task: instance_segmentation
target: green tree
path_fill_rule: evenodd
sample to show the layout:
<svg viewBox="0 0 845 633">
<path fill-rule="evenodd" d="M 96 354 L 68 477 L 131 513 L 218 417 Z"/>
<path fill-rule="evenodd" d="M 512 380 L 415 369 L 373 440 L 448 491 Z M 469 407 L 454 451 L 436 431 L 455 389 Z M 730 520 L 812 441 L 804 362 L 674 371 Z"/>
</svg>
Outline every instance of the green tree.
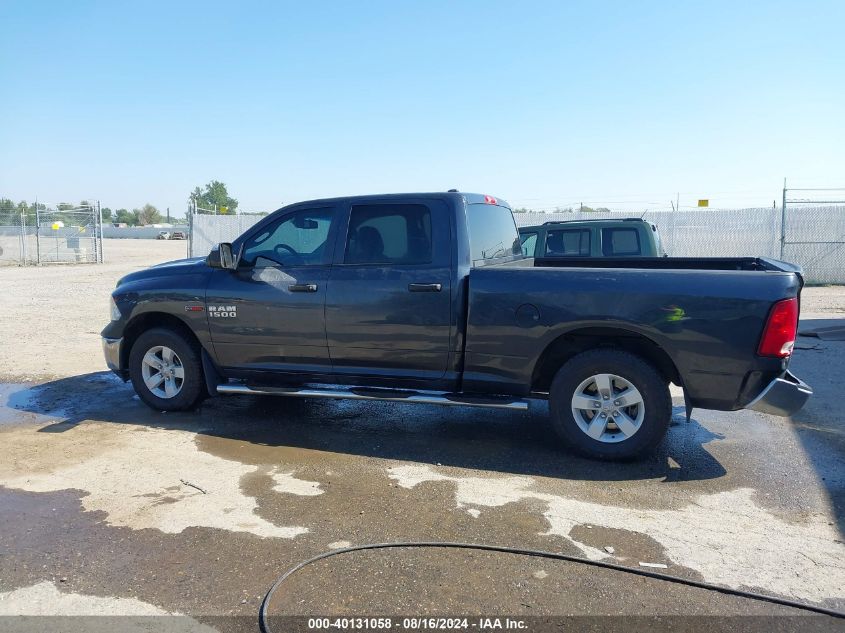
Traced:
<svg viewBox="0 0 845 633">
<path fill-rule="evenodd" d="M 128 225 L 133 226 L 137 224 L 137 217 L 131 212 L 124 208 L 116 210 L 116 215 L 114 221 L 116 223 L 123 223 Z"/>
<path fill-rule="evenodd" d="M 107 207 L 102 207 L 101 210 L 102 218 L 104 222 L 110 222 L 111 220 L 112 214 L 112 210 L 111 209 Z"/>
<path fill-rule="evenodd" d="M 143 226 L 162 222 L 162 217 L 157 208 L 147 202 L 141 209 L 135 209 L 133 212 L 137 220 L 137 224 Z"/>
<path fill-rule="evenodd" d="M 218 213 L 223 214 L 232 214 L 236 212 L 238 204 L 237 200 L 229 196 L 226 185 L 219 181 L 213 180 L 206 184 L 204 189 L 197 187 L 189 194 L 189 202 L 196 202 L 199 213 L 214 213 L 215 207 Z"/>
</svg>

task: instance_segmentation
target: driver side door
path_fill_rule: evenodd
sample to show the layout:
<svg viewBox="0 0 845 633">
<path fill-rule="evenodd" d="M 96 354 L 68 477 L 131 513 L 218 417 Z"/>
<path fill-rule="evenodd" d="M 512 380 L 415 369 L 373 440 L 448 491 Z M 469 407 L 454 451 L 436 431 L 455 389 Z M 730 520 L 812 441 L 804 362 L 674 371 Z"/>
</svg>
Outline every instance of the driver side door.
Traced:
<svg viewBox="0 0 845 633">
<path fill-rule="evenodd" d="M 337 226 L 337 209 L 333 205 L 295 209 L 282 214 L 276 220 L 260 224 L 245 236 L 240 247 L 240 258 L 237 270 L 214 270 L 206 294 L 206 304 L 211 337 L 219 364 L 231 370 L 313 373 L 330 373 L 331 366 L 326 339 L 324 306 Z"/>
</svg>

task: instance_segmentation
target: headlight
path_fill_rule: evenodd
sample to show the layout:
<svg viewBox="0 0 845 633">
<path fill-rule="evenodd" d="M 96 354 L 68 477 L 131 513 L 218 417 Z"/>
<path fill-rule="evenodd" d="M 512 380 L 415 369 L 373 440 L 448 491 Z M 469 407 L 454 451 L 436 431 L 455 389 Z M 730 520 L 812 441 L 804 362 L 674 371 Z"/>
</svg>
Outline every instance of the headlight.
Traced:
<svg viewBox="0 0 845 633">
<path fill-rule="evenodd" d="M 113 297 L 110 296 L 110 316 L 112 321 L 116 321 L 121 319 L 122 315 Z"/>
</svg>

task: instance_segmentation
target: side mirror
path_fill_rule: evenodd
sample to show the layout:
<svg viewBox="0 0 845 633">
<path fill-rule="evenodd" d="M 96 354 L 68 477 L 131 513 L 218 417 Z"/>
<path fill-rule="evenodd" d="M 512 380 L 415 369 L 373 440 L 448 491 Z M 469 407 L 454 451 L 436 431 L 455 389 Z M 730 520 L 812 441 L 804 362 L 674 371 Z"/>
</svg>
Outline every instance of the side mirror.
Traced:
<svg viewBox="0 0 845 633">
<path fill-rule="evenodd" d="M 231 243 L 220 243 L 216 248 L 211 251 L 206 260 L 208 265 L 213 268 L 217 268 L 229 270 L 236 270 L 237 263 L 233 254 Z"/>
</svg>

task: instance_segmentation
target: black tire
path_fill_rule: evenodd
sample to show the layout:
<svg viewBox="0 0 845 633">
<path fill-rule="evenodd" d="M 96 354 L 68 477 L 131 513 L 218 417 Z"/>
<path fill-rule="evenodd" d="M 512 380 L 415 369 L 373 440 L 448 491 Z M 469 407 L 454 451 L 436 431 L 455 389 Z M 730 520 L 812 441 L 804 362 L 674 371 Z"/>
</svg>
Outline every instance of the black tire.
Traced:
<svg viewBox="0 0 845 633">
<path fill-rule="evenodd" d="M 141 334 L 132 346 L 129 359 L 129 372 L 134 389 L 143 402 L 155 410 L 164 411 L 178 411 L 192 409 L 201 401 L 206 394 L 203 371 L 198 349 L 180 333 L 164 328 L 153 328 Z M 178 356 L 184 376 L 177 394 L 171 397 L 160 397 L 151 391 L 145 382 L 142 371 L 143 360 L 148 351 L 159 346 L 170 348 Z"/>
<path fill-rule="evenodd" d="M 578 354 L 563 365 L 557 373 L 551 385 L 549 399 L 551 418 L 554 429 L 566 444 L 587 457 L 608 460 L 628 460 L 639 457 L 653 450 L 661 441 L 667 432 L 672 413 L 672 403 L 667 382 L 653 366 L 634 354 L 612 349 L 595 349 Z M 614 432 L 615 424 L 610 425 L 602 436 L 613 441 L 600 441 L 591 437 L 579 426 L 572 409 L 572 399 L 583 382 L 599 374 L 613 374 L 624 379 L 640 392 L 644 409 L 643 418 L 636 431 L 627 437 L 622 432 Z M 625 412 L 634 413 L 639 409 L 620 409 Z M 608 411 L 606 420 L 613 421 L 612 413 Z M 603 402 L 602 398 L 597 395 L 596 402 Z M 589 415 L 585 413 L 582 420 Z"/>
</svg>

